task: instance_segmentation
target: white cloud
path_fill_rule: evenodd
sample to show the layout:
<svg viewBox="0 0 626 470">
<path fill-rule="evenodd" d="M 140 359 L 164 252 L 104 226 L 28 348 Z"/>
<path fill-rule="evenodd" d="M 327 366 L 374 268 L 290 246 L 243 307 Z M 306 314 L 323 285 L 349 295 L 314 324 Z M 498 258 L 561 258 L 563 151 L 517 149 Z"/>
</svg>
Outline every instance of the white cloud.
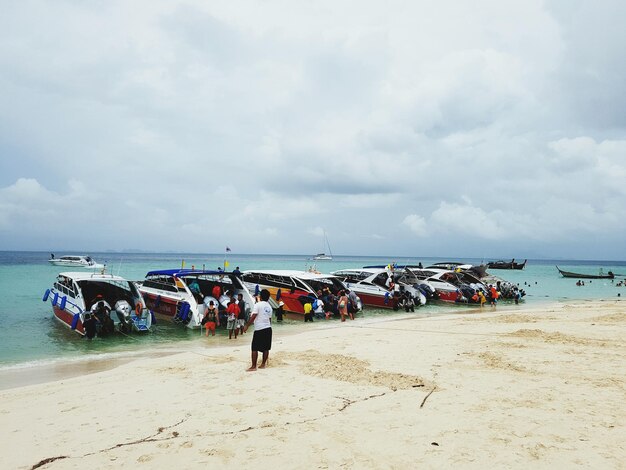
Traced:
<svg viewBox="0 0 626 470">
<path fill-rule="evenodd" d="M 427 236 L 427 231 L 426 222 L 424 218 L 418 215 L 414 214 L 409 214 L 403 220 L 402 224 L 408 227 L 412 232 L 418 236 Z"/>
<path fill-rule="evenodd" d="M 0 19 L 0 200 L 0 243 L 9 248 L 41 248 L 61 243 L 102 248 L 142 247 L 146 249 L 195 251 L 234 242 L 243 251 L 310 253 L 319 245 L 319 227 L 333 232 L 333 252 L 414 254 L 416 248 L 442 256 L 462 245 L 468 251 L 515 246 L 536 253 L 549 243 L 571 256 L 580 256 L 580 244 L 590 247 L 587 256 L 626 258 L 620 234 L 626 229 L 626 134 L 623 50 L 624 29 L 618 20 L 624 7 L 619 1 L 562 3 L 536 0 L 503 3 L 490 0 L 469 4 L 454 2 L 285 2 L 276 0 L 215 3 L 147 1 L 50 5 L 38 0 L 6 4 Z M 69 236 L 52 235 L 40 222 L 66 213 L 79 214 L 81 224 Z M 146 230 L 123 230 L 139 219 Z"/>
</svg>

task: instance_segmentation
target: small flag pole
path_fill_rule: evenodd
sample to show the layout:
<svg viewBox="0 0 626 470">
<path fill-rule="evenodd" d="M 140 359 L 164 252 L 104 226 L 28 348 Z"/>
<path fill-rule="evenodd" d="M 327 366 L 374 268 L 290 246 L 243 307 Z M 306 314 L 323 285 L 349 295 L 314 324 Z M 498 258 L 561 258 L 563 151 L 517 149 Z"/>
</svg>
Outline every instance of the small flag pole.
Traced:
<svg viewBox="0 0 626 470">
<path fill-rule="evenodd" d="M 231 251 L 231 249 L 227 246 L 226 246 L 224 255 L 224 259 L 223 266 L 225 272 L 229 264 L 227 260 L 227 253 Z"/>
</svg>

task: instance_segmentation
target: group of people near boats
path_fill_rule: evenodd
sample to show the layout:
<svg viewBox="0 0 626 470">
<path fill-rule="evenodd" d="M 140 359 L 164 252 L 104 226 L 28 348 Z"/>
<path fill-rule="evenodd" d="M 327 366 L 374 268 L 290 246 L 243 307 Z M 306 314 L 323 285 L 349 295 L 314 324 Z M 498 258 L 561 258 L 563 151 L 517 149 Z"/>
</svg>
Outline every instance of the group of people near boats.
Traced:
<svg viewBox="0 0 626 470">
<path fill-rule="evenodd" d="M 340 316 L 342 323 L 347 317 L 354 320 L 354 316 L 358 310 L 359 299 L 355 292 L 346 289 L 342 289 L 334 293 L 327 287 L 316 292 L 317 298 L 310 298 L 310 301 L 304 302 L 304 322 L 313 322 L 313 318 L 322 319 L 328 319 L 334 316 Z"/>
<path fill-rule="evenodd" d="M 229 334 L 229 339 L 237 338 L 239 334 L 244 335 L 245 322 L 249 319 L 249 312 L 246 308 L 246 304 L 241 293 L 236 295 L 232 291 L 222 292 L 222 288 L 219 284 L 215 284 L 211 290 L 211 295 L 204 296 L 197 281 L 195 280 L 188 285 L 190 290 L 198 302 L 199 309 L 200 309 L 201 324 L 206 331 L 205 335 L 208 337 L 210 332 L 213 337 L 217 327 L 224 325 Z M 228 299 L 226 302 L 219 302 L 224 296 Z M 259 297 L 255 300 L 259 301 Z"/>
<path fill-rule="evenodd" d="M 264 289 L 271 293 L 268 302 L 278 323 L 285 317 L 300 319 L 309 322 L 336 317 L 342 321 L 353 320 L 363 306 L 409 312 L 431 300 L 482 305 L 488 302 L 494 306 L 499 299 L 513 299 L 516 303 L 526 294 L 519 286 L 493 278 L 493 284 L 487 284 L 484 277 L 471 275 L 474 268 L 447 262 L 442 266 L 399 266 L 393 263 L 388 265 L 345 269 L 326 274 L 314 271 L 276 270 L 249 270 L 242 273 L 238 267 L 230 273 L 224 270 L 164 269 L 149 271 L 143 281 L 131 281 L 105 273 L 61 273 L 52 287 L 46 291 L 42 300 L 51 300 L 54 316 L 69 328 L 88 337 L 104 336 L 114 331 L 148 331 L 157 318 L 181 324 L 189 328 L 199 328 L 207 336 L 214 336 L 218 327 L 227 330 L 229 339 L 236 339 L 244 333 Z M 92 298 L 97 292 L 102 298 Z"/>
</svg>

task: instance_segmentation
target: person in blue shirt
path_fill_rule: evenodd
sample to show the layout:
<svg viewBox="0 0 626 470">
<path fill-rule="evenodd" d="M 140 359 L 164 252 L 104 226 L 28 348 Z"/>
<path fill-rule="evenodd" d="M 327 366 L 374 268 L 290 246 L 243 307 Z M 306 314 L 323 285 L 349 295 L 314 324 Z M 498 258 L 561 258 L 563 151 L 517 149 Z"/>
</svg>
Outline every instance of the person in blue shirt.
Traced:
<svg viewBox="0 0 626 470">
<path fill-rule="evenodd" d="M 189 288 L 192 293 L 198 302 L 202 302 L 203 296 L 199 285 L 197 281 L 198 280 L 193 280 L 189 286 Z"/>
</svg>

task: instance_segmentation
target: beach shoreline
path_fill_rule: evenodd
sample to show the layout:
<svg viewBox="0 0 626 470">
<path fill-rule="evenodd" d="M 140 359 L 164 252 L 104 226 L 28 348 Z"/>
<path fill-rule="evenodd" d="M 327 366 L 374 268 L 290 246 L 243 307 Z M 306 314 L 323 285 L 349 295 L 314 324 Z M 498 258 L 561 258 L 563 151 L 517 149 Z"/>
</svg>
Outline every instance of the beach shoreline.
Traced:
<svg viewBox="0 0 626 470">
<path fill-rule="evenodd" d="M 287 464 L 291 468 L 363 468 L 398 467 L 529 468 L 565 467 L 625 468 L 626 380 L 622 369 L 626 358 L 626 304 L 620 301 L 592 302 L 576 301 L 535 306 L 527 305 L 427 317 L 393 315 L 352 321 L 320 323 L 292 334 L 275 335 L 268 369 L 251 373 L 244 371 L 249 364 L 251 334 L 233 346 L 196 348 L 159 357 L 139 356 L 102 371 L 0 391 L 1 449 L 8 468 L 30 468 L 45 460 L 40 468 L 111 468 L 127 465 L 239 468 L 243 465 L 266 468 Z M 27 453 L 14 453 L 17 448 L 29 448 Z"/>
<path fill-rule="evenodd" d="M 112 369 L 124 364 L 151 356 L 159 357 L 204 349 L 231 347 L 232 343 L 228 341 L 226 331 L 218 332 L 216 337 L 206 338 L 198 333 L 199 339 L 183 342 L 174 340 L 156 345 L 150 344 L 142 344 L 117 352 L 103 352 L 84 355 L 60 356 L 44 361 L 29 361 L 3 365 L 0 369 L 0 391 L 28 385 L 33 385 L 62 380 Z M 495 310 L 488 306 L 483 307 L 464 305 L 438 305 L 438 310 L 434 311 L 422 307 L 411 313 L 387 310 L 380 314 L 364 318 L 360 313 L 355 319 L 360 322 L 397 321 L 408 319 L 447 317 L 451 315 L 469 315 L 489 313 Z M 340 320 L 336 318 L 329 321 L 317 320 L 313 323 L 293 322 L 286 325 L 279 325 L 279 335 L 286 336 L 296 335 L 312 329 L 331 327 Z M 524 311 L 550 305 L 557 306 L 562 302 L 544 299 L 532 303 L 524 302 L 516 305 L 511 302 L 501 304 L 496 307 L 497 312 L 510 311 Z M 73 341 L 84 341 L 84 338 L 72 337 Z M 63 328 L 59 324 L 53 323 L 54 328 Z M 581 302 L 594 302 L 592 298 Z"/>
</svg>

